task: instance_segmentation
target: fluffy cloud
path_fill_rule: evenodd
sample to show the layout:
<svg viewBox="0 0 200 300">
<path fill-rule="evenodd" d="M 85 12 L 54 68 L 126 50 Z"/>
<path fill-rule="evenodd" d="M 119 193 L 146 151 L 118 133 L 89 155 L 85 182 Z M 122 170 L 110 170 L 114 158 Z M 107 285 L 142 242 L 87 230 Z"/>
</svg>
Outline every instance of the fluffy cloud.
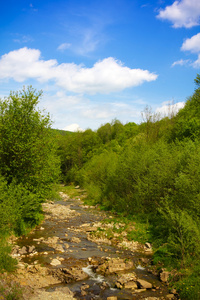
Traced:
<svg viewBox="0 0 200 300">
<path fill-rule="evenodd" d="M 56 85 L 63 88 L 68 91 L 76 93 L 86 93 L 93 94 L 100 93 L 104 94 L 123 90 L 130 87 L 138 86 L 146 81 L 149 82 L 157 79 L 157 75 L 146 70 L 138 69 L 131 69 L 125 66 L 119 61 L 111 57 L 102 60 L 95 63 L 93 67 L 87 68 L 82 65 L 77 65 L 73 63 L 66 63 L 58 64 L 57 60 L 54 59 L 45 61 L 41 59 L 41 54 L 39 50 L 35 49 L 29 49 L 25 47 L 18 50 L 12 51 L 2 56 L 0 60 L 0 79 L 13 79 L 18 82 L 23 82 L 29 79 L 34 79 L 40 82 L 54 81 Z"/>
<path fill-rule="evenodd" d="M 183 27 L 190 28 L 194 26 L 196 26 L 200 24 L 200 1 L 198 0 L 181 0 L 179 1 L 175 1 L 172 5 L 168 6 L 164 9 L 159 11 L 158 17 L 159 19 L 168 20 L 173 23 L 173 27 L 178 28 Z"/>
<path fill-rule="evenodd" d="M 199 68 L 200 66 L 200 33 L 198 33 L 190 38 L 186 39 L 182 45 L 181 50 L 184 51 L 190 51 L 192 53 L 197 53 L 198 55 L 198 57 L 196 61 L 192 63 L 189 60 L 187 61 L 190 62 L 190 65 L 195 68 Z M 181 64 L 181 61 L 184 62 L 188 62 L 186 61 L 180 60 L 180 61 L 176 62 L 171 66 L 173 66 L 177 64 Z M 182 63 L 182 64 L 183 65 L 185 63 Z"/>
<path fill-rule="evenodd" d="M 190 38 L 185 40 L 181 48 L 181 50 L 186 51 L 191 51 L 193 53 L 200 53 L 200 33 L 197 34 Z"/>
<path fill-rule="evenodd" d="M 35 49 L 29 49 L 25 47 L 18 50 L 12 51 L 7 54 L 3 55 L 0 60 L 0 79 L 13 79 L 18 82 L 22 82 L 30 78 L 34 78 L 40 81 L 40 82 L 44 82 L 49 80 L 53 78 L 53 72 L 57 65 L 57 60 L 47 60 L 49 61 L 40 60 L 40 51 Z"/>
<path fill-rule="evenodd" d="M 78 132 L 76 131 L 83 132 L 84 131 L 78 124 L 74 123 L 75 124 L 71 124 L 67 126 L 64 128 L 62 129 L 64 130 L 74 132 Z"/>
</svg>

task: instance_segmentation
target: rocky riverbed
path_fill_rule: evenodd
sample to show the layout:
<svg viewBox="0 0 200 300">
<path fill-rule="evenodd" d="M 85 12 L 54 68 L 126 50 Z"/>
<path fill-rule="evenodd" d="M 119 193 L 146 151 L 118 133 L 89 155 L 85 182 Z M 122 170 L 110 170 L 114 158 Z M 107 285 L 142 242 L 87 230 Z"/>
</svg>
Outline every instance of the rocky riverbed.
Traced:
<svg viewBox="0 0 200 300">
<path fill-rule="evenodd" d="M 170 291 L 166 285 L 169 274 L 163 269 L 159 276 L 152 274 L 150 267 L 150 260 L 152 249 L 149 243 L 142 245 L 137 242 L 127 240 L 127 228 L 123 230 L 125 227 L 123 223 L 116 224 L 112 220 L 113 216 L 107 213 L 99 211 L 97 207 L 84 206 L 79 196 L 72 199 L 67 195 L 61 192 L 60 195 L 63 200 L 56 202 L 48 202 L 43 205 L 45 216 L 44 222 L 27 236 L 14 241 L 12 256 L 18 259 L 19 266 L 14 278 L 23 288 L 23 297 L 25 300 L 48 299 L 56 300 L 67 299 L 83 299 L 88 300 L 97 299 L 108 300 L 137 299 L 154 300 L 177 299 L 176 291 Z M 105 218 L 110 219 L 110 222 L 104 222 Z M 133 224 L 131 229 L 134 230 Z"/>
</svg>

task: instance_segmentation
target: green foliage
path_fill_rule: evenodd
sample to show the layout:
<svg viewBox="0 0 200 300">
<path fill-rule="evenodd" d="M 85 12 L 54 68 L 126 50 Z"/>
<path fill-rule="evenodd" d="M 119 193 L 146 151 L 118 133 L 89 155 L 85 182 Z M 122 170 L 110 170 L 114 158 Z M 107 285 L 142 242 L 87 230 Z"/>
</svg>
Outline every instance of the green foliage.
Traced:
<svg viewBox="0 0 200 300">
<path fill-rule="evenodd" d="M 188 300 L 199 300 L 200 298 L 200 265 L 199 261 L 194 262 L 196 263 L 193 262 L 193 265 L 188 268 L 181 274 L 180 279 L 176 282 L 175 282 L 174 286 L 177 290 L 179 293 L 181 299 Z"/>
<path fill-rule="evenodd" d="M 52 182 L 56 180 L 59 172 L 59 162 L 55 155 L 56 145 L 50 130 L 51 121 L 49 115 L 36 109 L 37 105 L 42 92 L 37 92 L 29 86 L 28 88 L 18 92 L 11 92 L 9 97 L 0 101 L 0 165 L 1 173 L 6 179 L 9 184 L 14 180 L 18 184 L 23 184 L 26 188 L 32 192 L 40 194 L 41 197 L 45 197 L 45 193 L 49 190 Z"/>
<path fill-rule="evenodd" d="M 190 215 L 184 210 L 179 210 L 175 211 L 166 206 L 165 208 L 160 208 L 161 217 L 164 223 L 166 235 L 165 237 L 166 241 L 166 245 L 169 253 L 173 253 L 173 255 L 176 259 L 180 260 L 182 266 L 184 265 L 189 257 L 193 256 L 197 258 L 200 254 L 199 244 L 200 242 L 200 232 L 199 228 L 200 223 L 198 219 L 193 219 L 191 215 Z M 162 228 L 163 230 L 163 225 Z"/>
<path fill-rule="evenodd" d="M 56 145 L 55 136 L 50 128 L 51 123 L 49 115 L 39 111 L 37 105 L 42 92 L 37 92 L 29 87 L 18 92 L 11 92 L 9 97 L 4 99 L 0 100 L 0 271 L 12 271 L 16 265 L 16 261 L 10 257 L 10 248 L 6 242 L 6 238 L 11 234 L 20 235 L 25 234 L 36 225 L 40 223 L 43 217 L 41 204 L 51 192 L 54 181 L 56 181 L 59 175 L 59 159 L 56 155 Z M 14 290 L 10 293 L 5 294 L 5 299 L 18 299 Z"/>
<path fill-rule="evenodd" d="M 8 245 L 5 240 L 1 238 L 0 243 L 0 271 L 1 273 L 7 271 L 7 272 L 11 272 L 15 270 L 17 265 L 17 260 L 12 258 L 10 255 L 11 250 L 11 246 Z"/>
<path fill-rule="evenodd" d="M 60 136 L 58 144 L 60 145 L 57 152 L 60 157 L 61 161 L 62 178 L 65 183 L 76 182 L 76 174 L 84 164 L 87 161 L 95 154 L 95 150 L 99 148 L 100 140 L 96 133 L 89 129 L 83 132 L 77 132 L 70 135 Z"/>
<path fill-rule="evenodd" d="M 145 220 L 149 220 L 148 224 L 136 221 L 140 224 L 138 229 L 129 231 L 128 235 L 129 239 L 151 240 L 155 248 L 154 262 L 169 268 L 176 268 L 183 276 L 178 279 L 176 285 L 184 299 L 199 299 L 199 291 L 197 282 L 199 278 L 199 267 L 194 271 L 196 275 L 185 272 L 186 268 L 193 271 L 194 265 L 190 265 L 191 259 L 198 262 L 200 255 L 199 249 L 200 237 L 200 167 L 200 78 L 198 74 L 195 82 L 197 86 L 192 96 L 187 100 L 184 108 L 179 111 L 177 115 L 169 108 L 168 116 L 161 120 L 159 115 L 152 112 L 150 108 L 146 107 L 143 113 L 143 123 L 139 125 L 132 123 L 124 125 L 117 120 L 103 125 L 96 132 L 88 131 L 62 137 L 59 150 L 61 156 L 63 177 L 66 182 L 74 182 L 79 184 L 87 190 L 90 203 L 100 204 L 102 208 L 111 210 L 129 217 L 141 215 L 145 216 Z M 188 292 L 184 285 L 188 284 Z M 189 290 L 192 298 L 189 297 Z"/>
<path fill-rule="evenodd" d="M 94 203 L 99 203 L 104 206 L 108 209 L 111 208 L 112 203 L 106 201 L 105 197 L 104 199 L 104 194 L 106 193 L 107 187 L 107 181 L 111 174 L 115 173 L 115 168 L 117 160 L 117 154 L 114 152 L 105 150 L 104 152 L 99 155 L 93 156 L 91 160 L 87 163 L 81 171 L 80 176 L 80 183 L 87 189 L 88 193 L 88 198 L 93 199 Z"/>
<path fill-rule="evenodd" d="M 1 190 L 0 197 L 0 235 L 6 232 L 9 233 L 13 232 L 18 235 L 25 234 L 27 229 L 33 228 L 35 225 L 39 224 L 42 219 L 42 209 L 41 204 L 38 200 L 37 195 L 28 191 L 27 189 L 22 186 L 22 184 L 18 185 L 13 182 L 8 186 L 6 182 L 1 176 L 0 178 L 0 192 Z"/>
</svg>

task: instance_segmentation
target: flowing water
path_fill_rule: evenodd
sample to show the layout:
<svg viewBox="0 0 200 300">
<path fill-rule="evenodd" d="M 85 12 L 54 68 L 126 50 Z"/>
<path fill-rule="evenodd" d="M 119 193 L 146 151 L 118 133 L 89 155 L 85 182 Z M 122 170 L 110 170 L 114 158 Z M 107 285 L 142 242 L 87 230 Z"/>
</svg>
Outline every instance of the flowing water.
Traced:
<svg viewBox="0 0 200 300">
<path fill-rule="evenodd" d="M 115 296 L 119 299 L 145 299 L 148 297 L 156 297 L 159 299 L 167 299 L 165 295 L 169 294 L 168 289 L 164 284 L 160 282 L 156 276 L 140 265 L 140 259 L 144 254 L 118 248 L 110 245 L 104 244 L 99 245 L 92 241 L 88 240 L 86 232 L 75 230 L 85 223 L 92 223 L 102 220 L 105 216 L 105 214 L 93 208 L 84 207 L 79 199 L 67 199 L 69 200 L 56 202 L 61 205 L 66 206 L 70 205 L 70 209 L 74 210 L 80 214 L 76 217 L 58 220 L 57 222 L 52 218 L 45 220 L 42 225 L 43 229 L 37 228 L 27 236 L 18 240 L 18 245 L 21 247 L 25 245 L 34 245 L 38 253 L 38 256 L 26 256 L 22 259 L 25 263 L 32 264 L 37 260 L 37 262 L 49 268 L 54 268 L 50 263 L 54 258 L 61 257 L 63 263 L 56 268 L 65 267 L 72 267 L 81 266 L 84 272 L 89 276 L 87 280 L 72 282 L 67 284 L 51 285 L 47 287 L 47 291 L 52 292 L 58 287 L 61 289 L 67 286 L 73 292 L 76 299 L 83 299 L 87 300 L 98 299 L 106 299 L 110 296 Z M 117 274 L 105 276 L 95 273 L 92 267 L 88 262 L 88 257 L 93 257 L 97 258 L 104 257 L 115 257 L 131 259 L 136 267 L 133 270 L 125 272 L 135 272 L 139 278 L 152 283 L 155 288 L 154 290 L 149 290 L 139 293 L 135 293 L 128 289 L 119 289 L 115 288 L 115 283 L 117 278 Z M 52 247 L 43 242 L 37 242 L 42 238 L 46 239 L 53 236 L 59 237 L 58 244 L 62 245 L 64 252 L 58 254 Z M 80 239 L 78 243 L 73 240 L 73 237 Z"/>
</svg>

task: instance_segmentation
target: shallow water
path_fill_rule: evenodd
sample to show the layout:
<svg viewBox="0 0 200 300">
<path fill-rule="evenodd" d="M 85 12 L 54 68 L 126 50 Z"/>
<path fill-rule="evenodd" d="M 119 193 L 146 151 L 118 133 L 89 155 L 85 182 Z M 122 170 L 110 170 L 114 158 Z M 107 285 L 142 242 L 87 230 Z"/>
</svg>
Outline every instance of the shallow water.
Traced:
<svg viewBox="0 0 200 300">
<path fill-rule="evenodd" d="M 117 296 L 119 300 L 126 299 L 144 299 L 147 297 L 165 297 L 168 293 L 167 287 L 159 281 L 157 277 L 153 275 L 140 265 L 139 259 L 143 256 L 143 254 L 120 249 L 116 247 L 103 244 L 99 245 L 87 239 L 86 233 L 73 231 L 85 223 L 92 223 L 102 220 L 106 214 L 91 208 L 84 208 L 79 199 L 69 199 L 69 200 L 56 202 L 62 205 L 70 205 L 70 208 L 80 213 L 79 216 L 56 222 L 52 219 L 45 220 L 42 226 L 45 230 L 40 230 L 40 227 L 36 229 L 26 237 L 21 238 L 18 242 L 19 246 L 35 245 L 38 255 L 32 257 L 28 256 L 23 258 L 23 261 L 29 264 L 33 263 L 37 260 L 40 263 L 49 268 L 56 268 L 49 265 L 53 258 L 60 257 L 64 259 L 59 267 L 82 266 L 84 272 L 88 274 L 89 278 L 83 281 L 75 282 L 68 284 L 51 285 L 46 289 L 50 292 L 54 291 L 55 288 L 69 287 L 75 294 L 75 298 L 88 300 L 97 299 L 107 299 L 108 296 Z M 115 288 L 114 284 L 118 275 L 109 275 L 105 277 L 93 272 L 92 266 L 89 266 L 88 259 L 90 257 L 117 257 L 131 259 L 136 267 L 133 271 L 136 273 L 139 278 L 150 282 L 159 289 L 155 291 L 150 290 L 140 293 L 134 293 L 127 289 L 120 290 Z M 65 251 L 62 253 L 54 251 L 54 249 L 43 242 L 34 241 L 34 239 L 53 237 L 54 236 L 59 237 L 58 244 L 62 245 Z M 77 243 L 71 241 L 72 237 L 80 238 L 81 242 Z M 84 289 L 87 295 L 82 295 L 81 292 Z M 65 243 L 67 243 L 70 248 L 65 248 Z M 47 251 L 47 254 L 42 254 Z M 131 272 L 130 270 L 126 272 Z"/>
</svg>

